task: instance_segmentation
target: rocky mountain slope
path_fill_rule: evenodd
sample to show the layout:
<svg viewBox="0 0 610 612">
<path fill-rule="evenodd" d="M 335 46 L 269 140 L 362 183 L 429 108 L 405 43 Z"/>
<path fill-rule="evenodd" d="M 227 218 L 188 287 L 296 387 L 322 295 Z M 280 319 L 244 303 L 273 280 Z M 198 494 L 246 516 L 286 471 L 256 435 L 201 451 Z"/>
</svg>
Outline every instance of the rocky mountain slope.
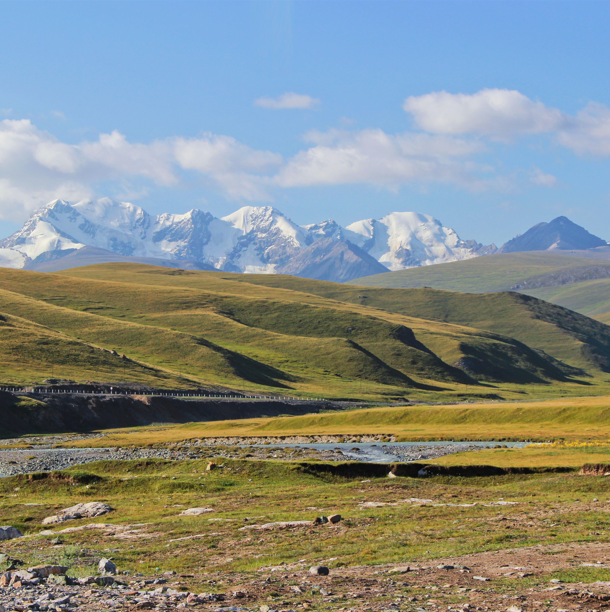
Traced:
<svg viewBox="0 0 610 612">
<path fill-rule="evenodd" d="M 244 207 L 221 219 L 198 209 L 181 215 L 165 214 L 153 216 L 134 204 L 103 198 L 95 201 L 87 200 L 72 204 L 57 199 L 35 212 L 21 230 L 0 242 L 0 267 L 45 270 L 49 261 L 55 262 L 50 268 L 56 270 L 86 264 L 79 259 L 86 254 L 87 263 L 91 263 L 92 247 L 101 261 L 122 260 L 132 262 L 146 260 L 190 262 L 201 267 L 242 273 L 274 273 L 294 268 L 295 273 L 328 280 L 344 281 L 359 276 L 406 268 L 467 259 L 495 251 L 495 246 L 485 247 L 473 241 L 464 241 L 452 230 L 430 216 L 411 212 L 393 213 L 379 220 L 369 219 L 356 222 L 344 228 L 332 220 L 300 227 L 274 207 Z M 310 249 L 320 239 L 336 241 L 335 246 L 326 242 Z M 318 259 L 324 250 L 323 265 Z"/>
</svg>

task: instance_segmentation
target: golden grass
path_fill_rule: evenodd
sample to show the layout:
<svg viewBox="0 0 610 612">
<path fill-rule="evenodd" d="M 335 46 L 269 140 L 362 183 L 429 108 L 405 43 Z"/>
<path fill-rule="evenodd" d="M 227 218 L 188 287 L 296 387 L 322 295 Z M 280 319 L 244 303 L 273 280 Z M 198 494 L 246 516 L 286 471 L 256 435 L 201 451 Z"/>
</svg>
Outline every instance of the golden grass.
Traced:
<svg viewBox="0 0 610 612">
<path fill-rule="evenodd" d="M 345 435 L 384 434 L 396 436 L 400 441 L 421 440 L 535 440 L 539 441 L 558 440 L 610 440 L 610 396 L 591 398 L 566 398 L 544 401 L 509 403 L 495 403 L 377 408 L 291 417 L 264 418 L 196 423 L 172 426 L 112 431 L 105 437 L 93 442 L 103 446 L 143 445 L 208 437 L 241 436 L 246 437 L 302 435 Z M 93 441 L 83 441 L 81 446 L 89 445 Z"/>
<path fill-rule="evenodd" d="M 547 467 L 565 467 L 578 468 L 587 463 L 610 463 L 610 442 L 603 444 L 587 444 L 576 446 L 551 444 L 531 445 L 521 449 L 502 448 L 459 453 L 440 458 L 428 462 L 441 465 L 491 465 L 501 467 L 528 467 L 532 468 Z"/>
</svg>

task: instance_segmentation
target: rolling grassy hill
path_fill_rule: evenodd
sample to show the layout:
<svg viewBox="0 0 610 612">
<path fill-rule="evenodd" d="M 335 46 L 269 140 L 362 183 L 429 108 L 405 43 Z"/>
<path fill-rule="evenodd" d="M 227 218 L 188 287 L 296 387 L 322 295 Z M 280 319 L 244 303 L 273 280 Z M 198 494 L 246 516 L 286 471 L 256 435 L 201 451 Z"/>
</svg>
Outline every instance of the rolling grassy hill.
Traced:
<svg viewBox="0 0 610 612">
<path fill-rule="evenodd" d="M 368 287 L 399 288 L 416 288 L 427 287 L 443 290 L 474 293 L 485 293 L 501 291 L 515 291 L 541 299 L 599 320 L 606 323 L 610 321 L 610 254 L 604 249 L 594 251 L 567 251 L 561 254 L 554 252 L 540 252 L 505 254 L 482 257 L 460 262 L 410 269 L 357 279 L 349 284 Z"/>
<path fill-rule="evenodd" d="M 291 277 L 234 275 L 216 272 L 187 271 L 132 264 L 105 264 L 50 274 L 8 269 L 0 270 L 0 313 L 13 325 L 20 323 L 27 350 L 12 352 L 10 341 L 0 339 L 0 352 L 6 365 L 0 375 L 0 382 L 36 382 L 51 376 L 102 381 L 124 380 L 168 387 L 208 384 L 229 386 L 237 389 L 319 396 L 381 399 L 424 398 L 428 399 L 501 396 L 602 393 L 607 385 L 603 374 L 610 368 L 610 328 L 537 300 L 503 293 L 496 296 L 466 296 L 444 292 L 368 289 Z M 125 360 L 107 350 L 126 355 Z"/>
<path fill-rule="evenodd" d="M 610 324 L 610 279 L 597 279 L 553 287 L 535 288 L 527 291 L 528 294 L 586 315 L 607 324 Z"/>
<path fill-rule="evenodd" d="M 289 288 L 354 304 L 363 304 L 376 310 L 488 331 L 515 339 L 550 358 L 561 362 L 558 366 L 568 374 L 577 374 L 590 369 L 610 372 L 610 329 L 604 324 L 556 305 L 514 292 L 476 294 L 441 291 L 428 288 L 412 289 L 369 288 L 288 277 L 235 275 L 240 282 L 263 284 L 275 287 Z M 439 356 L 460 361 L 452 346 L 437 344 L 432 337 L 429 341 Z M 462 357 L 487 361 L 472 347 L 462 346 Z M 422 330 L 418 336 L 426 343 L 426 330 Z"/>
<path fill-rule="evenodd" d="M 570 251 L 563 255 L 552 252 L 533 252 L 502 254 L 480 257 L 464 261 L 414 268 L 356 279 L 348 283 L 360 286 L 392 288 L 410 288 L 429 287 L 442 290 L 479 293 L 513 290 L 528 292 L 533 288 L 594 279 L 610 277 L 610 260 L 589 258 L 577 251 Z"/>
</svg>

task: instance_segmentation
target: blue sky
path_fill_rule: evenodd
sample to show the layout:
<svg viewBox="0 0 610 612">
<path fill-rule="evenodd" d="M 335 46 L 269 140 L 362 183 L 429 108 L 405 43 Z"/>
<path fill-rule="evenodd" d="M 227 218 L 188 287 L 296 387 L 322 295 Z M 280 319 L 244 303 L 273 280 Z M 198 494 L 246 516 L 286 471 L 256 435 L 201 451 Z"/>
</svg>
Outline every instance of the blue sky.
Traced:
<svg viewBox="0 0 610 612">
<path fill-rule="evenodd" d="M 244 205 L 274 205 L 301 225 L 332 218 L 343 224 L 401 209 L 431 214 L 465 238 L 500 244 L 538 222 L 564 214 L 605 239 L 610 239 L 610 159 L 609 3 L 580 1 L 341 1 L 111 1 L 0 1 L 0 237 L 21 226 L 31 211 L 57 196 L 69 200 L 105 196 L 132 201 L 152 213 L 182 212 L 199 207 L 221 217 Z"/>
</svg>

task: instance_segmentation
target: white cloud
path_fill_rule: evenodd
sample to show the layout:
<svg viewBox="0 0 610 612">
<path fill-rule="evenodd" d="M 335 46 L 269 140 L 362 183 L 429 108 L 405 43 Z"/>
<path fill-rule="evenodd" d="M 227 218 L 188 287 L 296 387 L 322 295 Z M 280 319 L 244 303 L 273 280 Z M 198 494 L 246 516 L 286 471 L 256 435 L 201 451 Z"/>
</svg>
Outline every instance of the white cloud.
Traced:
<svg viewBox="0 0 610 612">
<path fill-rule="evenodd" d="M 516 90 L 496 89 L 485 89 L 473 94 L 452 94 L 444 91 L 406 98 L 403 109 L 412 115 L 415 125 L 425 131 L 433 134 L 462 135 L 470 134 L 505 140 L 525 135 L 546 133 L 554 137 L 555 142 L 572 150 L 578 154 L 590 154 L 598 156 L 610 156 L 610 108 L 603 104 L 592 102 L 573 116 L 533 100 Z"/>
<path fill-rule="evenodd" d="M 547 107 L 543 103 L 533 101 L 516 90 L 496 89 L 485 89 L 473 94 L 452 94 L 445 91 L 429 93 L 425 95 L 408 97 L 403 104 L 404 110 L 412 115 L 416 126 L 428 132 L 440 134 L 477 134 L 500 138 L 510 138 L 517 135 L 553 132 L 565 127 L 571 119 L 557 109 Z"/>
<path fill-rule="evenodd" d="M 537 185 L 548 187 L 554 187 L 557 182 L 557 177 L 553 175 L 545 173 L 538 168 L 534 168 L 534 169 L 530 177 L 531 182 Z"/>
<path fill-rule="evenodd" d="M 287 92 L 276 98 L 260 98 L 254 101 L 255 106 L 258 106 L 263 108 L 276 110 L 279 109 L 312 109 L 320 104 L 320 100 L 307 95 L 299 94 L 292 92 Z"/>
<path fill-rule="evenodd" d="M 174 143 L 175 158 L 182 168 L 197 171 L 208 177 L 222 189 L 226 194 L 235 199 L 258 200 L 268 200 L 269 196 L 264 186 L 265 179 L 262 175 L 280 166 L 283 161 L 282 156 L 268 151 L 255 150 L 228 136 L 206 134 L 200 138 L 194 139 L 177 138 Z"/>
<path fill-rule="evenodd" d="M 65 115 L 62 111 L 56 110 L 52 110 L 51 113 L 52 116 L 59 119 L 64 120 L 66 120 L 66 116 Z"/>
<path fill-rule="evenodd" d="M 315 145 L 295 155 L 280 171 L 273 181 L 283 187 L 341 184 L 372 184 L 396 190 L 401 184 L 437 182 L 452 183 L 472 189 L 484 189 L 490 180 L 480 176 L 490 169 L 470 161 L 469 157 L 485 149 L 481 143 L 448 137 L 406 133 L 397 135 L 390 135 L 378 129 L 353 132 L 334 130 L 327 132 L 311 132 L 305 137 Z"/>
<path fill-rule="evenodd" d="M 584 109 L 578 112 L 572 125 L 558 134 L 558 142 L 580 154 L 588 153 L 599 156 L 610 156 L 610 110 L 607 106 L 597 103 L 589 103 Z"/>
<path fill-rule="evenodd" d="M 116 178 L 124 176 L 139 176 L 148 178 L 161 185 L 173 185 L 177 183 L 178 179 L 174 171 L 174 161 L 172 147 L 169 141 L 155 141 L 149 144 L 135 143 L 130 143 L 123 134 L 115 130 L 109 134 L 101 134 L 97 142 L 85 142 L 75 147 L 86 161 L 92 165 L 92 169 L 103 175 L 107 179 Z"/>
<path fill-rule="evenodd" d="M 0 120 L 0 218 L 22 219 L 33 210 L 56 198 L 77 200 L 93 196 L 96 184 L 115 180 L 116 186 L 104 189 L 115 189 L 135 195 L 147 193 L 147 185 L 142 180 L 165 186 L 175 186 L 181 181 L 183 170 L 193 170 L 228 197 L 243 200 L 260 200 L 269 199 L 266 185 L 269 173 L 274 172 L 283 162 L 282 156 L 272 152 L 253 149 L 228 136 L 208 134 L 193 139 L 175 138 L 156 141 L 147 144 L 129 142 L 125 136 L 117 131 L 99 136 L 98 140 L 69 144 L 60 141 L 51 134 L 39 129 L 28 120 Z"/>
</svg>

